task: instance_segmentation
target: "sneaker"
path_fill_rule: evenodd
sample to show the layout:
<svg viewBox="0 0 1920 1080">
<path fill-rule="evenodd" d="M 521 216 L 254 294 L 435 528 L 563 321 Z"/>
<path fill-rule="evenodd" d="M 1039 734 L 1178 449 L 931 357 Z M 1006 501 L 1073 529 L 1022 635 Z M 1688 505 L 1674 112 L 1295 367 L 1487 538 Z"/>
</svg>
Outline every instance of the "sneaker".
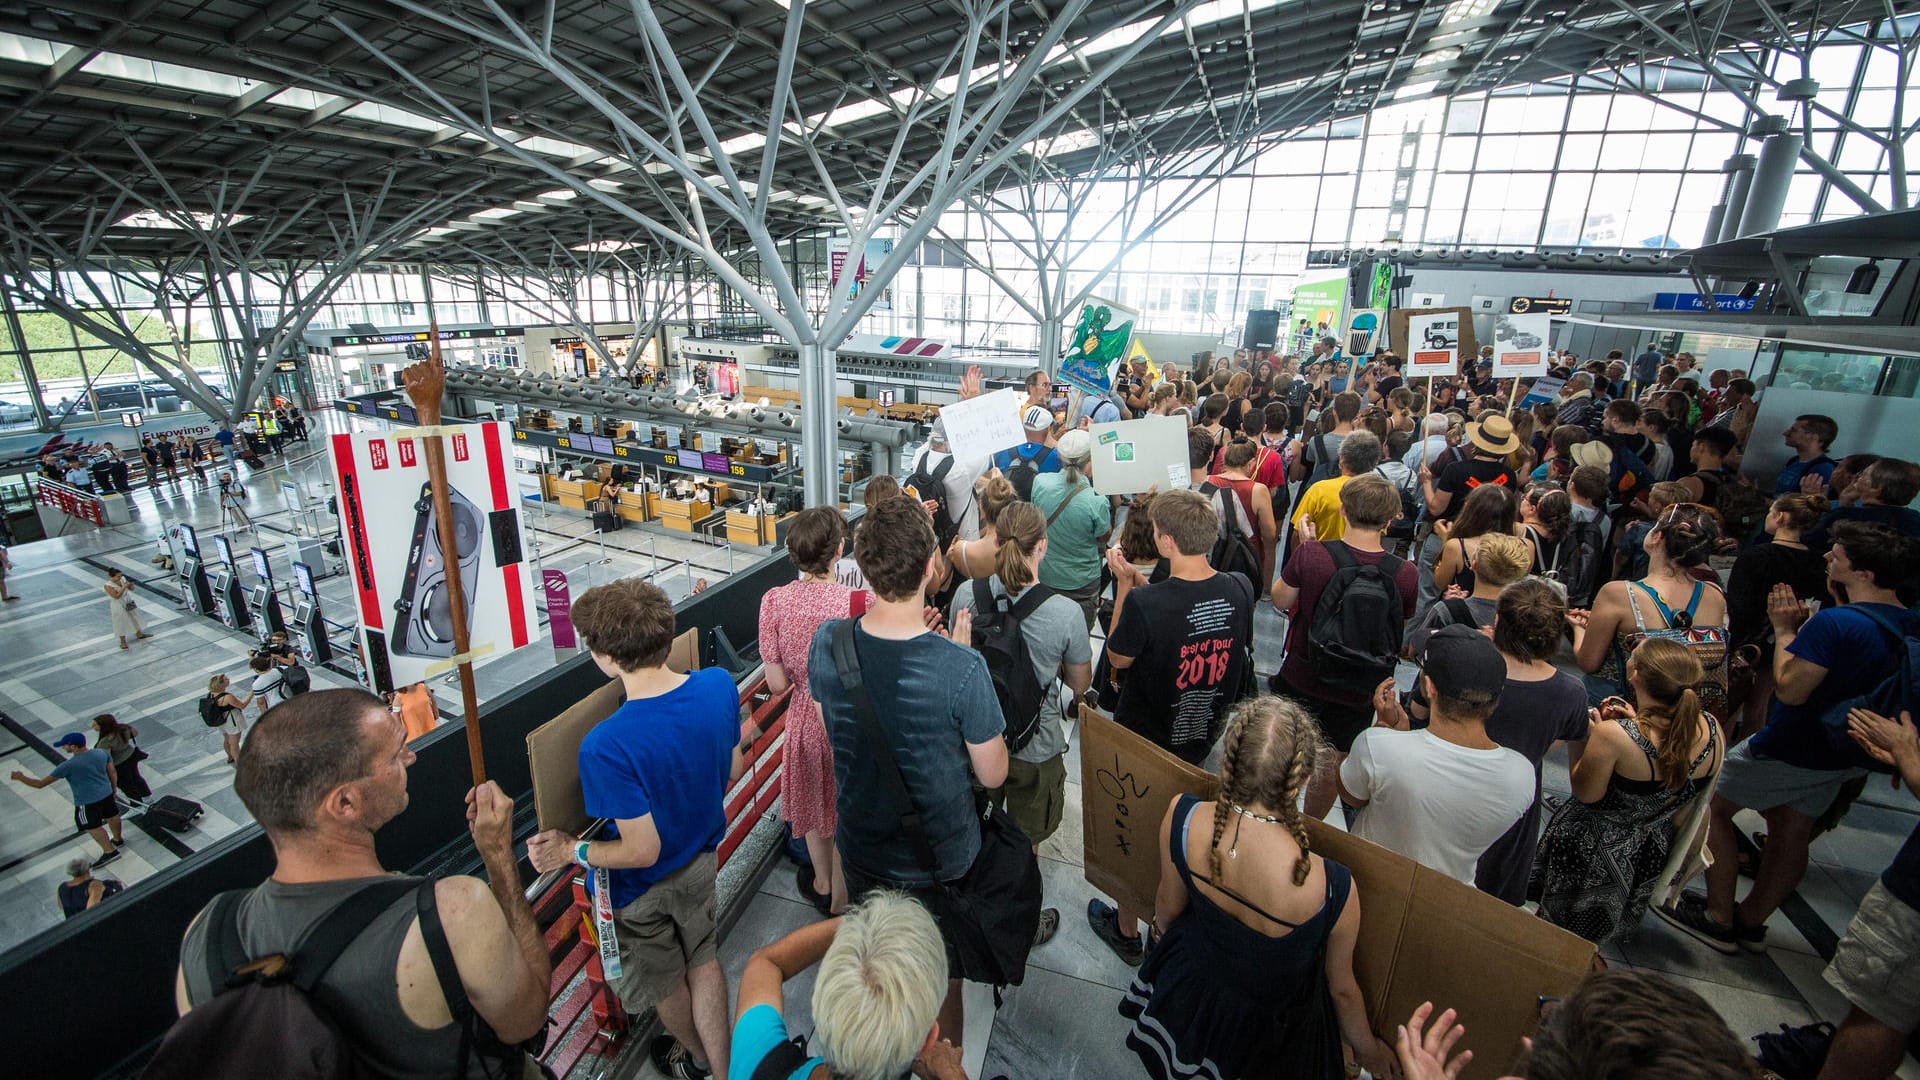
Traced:
<svg viewBox="0 0 1920 1080">
<path fill-rule="evenodd" d="M 1089 924 L 1095 932 L 1115 953 L 1129 967 L 1139 967 L 1144 958 L 1144 944 L 1140 938 L 1123 936 L 1119 930 L 1117 909 L 1096 898 L 1089 901 L 1087 912 Z"/>
<path fill-rule="evenodd" d="M 116 849 L 119 848 L 124 847 L 126 842 L 124 838 L 115 838 L 110 841 Z"/>
<path fill-rule="evenodd" d="M 1736 906 L 1734 923 L 1732 928 L 1738 946 L 1752 954 L 1763 954 L 1767 951 L 1765 942 L 1767 931 L 1766 925 L 1748 926 L 1741 923 L 1739 911 Z M 1683 893 L 1683 904 L 1694 906 L 1704 910 L 1706 906 L 1705 894 L 1697 890 L 1688 890 Z"/>
<path fill-rule="evenodd" d="M 1032 947 L 1037 948 L 1045 944 L 1055 936 L 1059 925 L 1059 912 L 1057 908 L 1045 908 L 1040 914 Z"/>
<path fill-rule="evenodd" d="M 712 1074 L 709 1069 L 696 1064 L 679 1041 L 670 1035 L 660 1035 L 653 1040 L 649 1048 L 649 1055 L 657 1070 L 670 1080 L 710 1080 Z"/>
<path fill-rule="evenodd" d="M 1683 896 L 1678 904 L 1655 907 L 1656 914 L 1670 924 L 1688 934 L 1708 947 L 1728 956 L 1736 953 L 1740 947 L 1738 936 L 1733 928 L 1714 919 L 1708 912 L 1705 904 L 1694 896 Z"/>
<path fill-rule="evenodd" d="M 92 861 L 91 868 L 99 868 L 119 858 L 122 853 L 117 847 L 115 849 L 104 853 Z"/>
</svg>

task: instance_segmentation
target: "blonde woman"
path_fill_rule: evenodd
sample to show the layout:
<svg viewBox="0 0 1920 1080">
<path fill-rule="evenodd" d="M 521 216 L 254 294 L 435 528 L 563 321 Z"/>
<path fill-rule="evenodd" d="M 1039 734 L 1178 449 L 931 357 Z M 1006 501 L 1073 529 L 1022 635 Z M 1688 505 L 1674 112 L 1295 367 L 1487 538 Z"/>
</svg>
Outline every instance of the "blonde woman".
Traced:
<svg viewBox="0 0 1920 1080">
<path fill-rule="evenodd" d="M 236 764 L 244 732 L 243 723 L 244 710 L 254 699 L 250 692 L 244 699 L 230 692 L 230 679 L 224 674 L 216 674 L 209 679 L 207 693 L 200 706 L 203 721 L 221 731 L 227 764 Z"/>
<path fill-rule="evenodd" d="M 1285 699 L 1263 695 L 1238 708 L 1223 736 L 1219 800 L 1206 803 L 1184 794 L 1170 807 L 1160 827 L 1162 869 L 1153 926 L 1157 939 L 1121 1004 L 1121 1013 L 1134 1022 L 1126 1040 L 1154 1080 L 1191 1076 L 1344 1078 L 1343 1041 L 1374 1076 L 1392 1075 L 1394 1051 L 1371 1032 L 1352 963 L 1361 917 L 1359 898 L 1346 867 L 1312 854 L 1299 801 L 1321 750 L 1321 733 L 1304 709 Z"/>
<path fill-rule="evenodd" d="M 996 473 L 983 478 L 976 486 L 976 497 L 979 508 L 979 538 L 971 540 L 956 536 L 945 555 L 953 568 L 963 579 L 976 580 L 991 577 L 995 571 L 995 562 L 1000 543 L 998 537 L 997 520 L 1002 511 L 1019 500 L 1017 491 L 1009 480 Z"/>
</svg>

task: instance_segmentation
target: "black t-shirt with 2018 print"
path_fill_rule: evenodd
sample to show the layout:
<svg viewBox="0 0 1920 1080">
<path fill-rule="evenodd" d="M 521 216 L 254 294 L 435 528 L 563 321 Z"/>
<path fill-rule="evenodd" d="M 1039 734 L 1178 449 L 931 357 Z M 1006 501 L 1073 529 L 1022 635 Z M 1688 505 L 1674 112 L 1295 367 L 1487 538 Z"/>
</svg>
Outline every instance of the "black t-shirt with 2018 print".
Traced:
<svg viewBox="0 0 1920 1080">
<path fill-rule="evenodd" d="M 1126 675 L 1114 716 L 1116 721 L 1193 764 L 1204 760 L 1222 727 L 1225 711 L 1238 697 L 1244 684 L 1252 620 L 1252 589 L 1240 575 L 1216 573 L 1198 582 L 1174 578 L 1134 588 L 1127 596 L 1108 642 L 1114 654 L 1135 658 Z"/>
</svg>

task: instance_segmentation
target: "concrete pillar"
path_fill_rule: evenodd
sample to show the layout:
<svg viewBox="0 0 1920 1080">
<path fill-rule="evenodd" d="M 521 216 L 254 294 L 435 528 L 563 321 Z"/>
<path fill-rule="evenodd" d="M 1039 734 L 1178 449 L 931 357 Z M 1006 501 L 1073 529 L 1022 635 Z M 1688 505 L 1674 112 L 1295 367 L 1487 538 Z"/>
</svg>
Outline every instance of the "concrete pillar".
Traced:
<svg viewBox="0 0 1920 1080">
<path fill-rule="evenodd" d="M 835 350 L 817 342 L 798 343 L 801 437 L 804 472 L 804 497 L 807 506 L 838 506 L 838 462 L 837 395 L 835 391 Z"/>
<path fill-rule="evenodd" d="M 1726 193 L 1724 201 L 1725 211 L 1720 223 L 1717 240 L 1724 241 L 1733 239 L 1740 234 L 1739 227 L 1752 180 L 1755 161 L 1753 155 L 1739 154 L 1728 158 L 1722 169 L 1728 174 Z"/>
<path fill-rule="evenodd" d="M 1790 132 L 1778 132 L 1767 136 L 1763 142 L 1738 230 L 1738 235 L 1745 236 L 1771 231 L 1778 227 L 1780 217 L 1803 145 L 1802 135 Z"/>
</svg>

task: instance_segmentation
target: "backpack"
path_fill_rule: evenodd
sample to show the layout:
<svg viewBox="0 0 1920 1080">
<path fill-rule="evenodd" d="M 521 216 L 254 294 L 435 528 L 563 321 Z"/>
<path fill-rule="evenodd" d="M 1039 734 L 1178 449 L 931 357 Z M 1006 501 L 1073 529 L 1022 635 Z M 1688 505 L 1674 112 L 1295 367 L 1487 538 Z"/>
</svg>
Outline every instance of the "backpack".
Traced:
<svg viewBox="0 0 1920 1080">
<path fill-rule="evenodd" d="M 1894 640 L 1894 664 L 1886 676 L 1864 693 L 1850 696 L 1829 706 L 1821 715 L 1821 722 L 1831 744 L 1850 753 L 1859 767 L 1883 773 L 1893 773 L 1895 768 L 1883 764 L 1860 749 L 1850 736 L 1847 715 L 1852 709 L 1865 709 L 1887 717 L 1898 718 L 1903 710 L 1920 711 L 1920 700 L 1916 700 L 1915 677 L 1920 670 L 1920 637 L 1911 636 L 1891 620 L 1860 605 L 1847 605 L 1838 610 L 1852 611 L 1870 620 L 1879 630 Z"/>
<path fill-rule="evenodd" d="M 311 676 L 308 670 L 297 663 L 282 669 L 282 679 L 285 695 L 289 697 L 303 694 L 311 690 Z"/>
<path fill-rule="evenodd" d="M 1470 606 L 1465 598 L 1451 598 L 1440 601 L 1448 612 L 1452 625 L 1458 625 L 1477 630 L 1481 628 Z"/>
<path fill-rule="evenodd" d="M 1407 478 L 1415 483 L 1394 485 L 1399 496 L 1401 509 L 1400 516 L 1386 528 L 1383 534 L 1386 539 L 1403 540 L 1412 538 L 1416 530 L 1420 515 L 1424 507 L 1423 500 L 1417 488 L 1417 473 L 1410 470 Z M 1383 479 L 1387 479 L 1382 466 L 1376 466 L 1375 473 Z"/>
<path fill-rule="evenodd" d="M 238 924 L 239 906 L 248 889 L 220 893 L 207 910 L 206 973 L 217 994 L 175 1022 L 141 1075 L 143 1080 L 180 1080 L 261 1075 L 261 1062 L 272 1062 L 275 1080 L 344 1079 L 380 1076 L 361 1060 L 350 1038 L 313 992 L 333 963 L 375 919 L 408 894 L 414 895 L 421 932 L 439 986 L 462 1036 L 457 1061 L 448 1063 L 450 1076 L 466 1076 L 471 1055 L 476 1053 L 518 1076 L 525 1054 L 544 1043 L 544 1032 L 517 1046 L 505 1045 L 474 1011 L 462 983 L 435 903 L 434 878 L 399 877 L 382 880 L 348 896 L 304 935 L 293 955 L 246 956 Z"/>
<path fill-rule="evenodd" d="M 1317 675 L 1325 684 L 1354 693 L 1370 694 L 1381 681 L 1395 673 L 1404 627 L 1404 609 L 1396 575 L 1405 561 L 1389 553 L 1373 564 L 1361 565 L 1344 542 L 1336 540 L 1323 544 L 1334 564 L 1334 574 L 1318 598 L 1309 627 L 1306 657 Z"/>
<path fill-rule="evenodd" d="M 1567 601 L 1570 607 L 1587 607 L 1603 581 L 1601 569 L 1606 559 L 1606 544 L 1600 525 L 1600 517 L 1589 519 L 1574 518 L 1569 520 L 1566 533 L 1547 558 L 1545 576 L 1560 583 L 1567 591 Z"/>
<path fill-rule="evenodd" d="M 1314 462 L 1306 481 L 1307 486 L 1338 475 L 1337 455 L 1328 451 L 1325 442 L 1325 432 L 1320 432 L 1313 437 L 1310 444 L 1314 452 Z"/>
<path fill-rule="evenodd" d="M 1262 578 L 1261 562 L 1250 538 L 1239 530 L 1238 522 L 1240 509 L 1236 503 L 1222 503 L 1220 507 L 1220 524 L 1215 543 L 1208 556 L 1208 564 L 1217 572 L 1241 574 L 1251 586 Z M 1211 500 L 1223 498 L 1237 500 L 1237 495 L 1228 488 L 1218 487 L 1208 481 L 1202 483 L 1197 491 Z"/>
<path fill-rule="evenodd" d="M 217 696 L 209 695 L 202 697 L 199 702 L 200 717 L 208 728 L 221 728 L 226 722 L 225 710 L 219 706 Z"/>
<path fill-rule="evenodd" d="M 1022 631 L 1022 621 L 1054 594 L 1051 588 L 1035 582 L 1017 603 L 1008 604 L 1006 596 L 994 596 L 989 578 L 973 581 L 973 647 L 983 655 L 1005 723 L 1005 740 L 1010 753 L 1023 749 L 1038 731 L 1045 696 L 1050 683 L 1044 686 L 1036 675 L 1030 652 Z"/>
<path fill-rule="evenodd" d="M 908 479 L 907 484 L 914 489 L 921 501 L 935 503 L 932 515 L 939 550 L 944 552 L 958 534 L 959 528 L 957 519 L 951 509 L 944 481 L 953 468 L 955 458 L 949 455 L 929 472 L 926 467 L 930 454 L 922 456 L 920 463 Z"/>
<path fill-rule="evenodd" d="M 1039 463 L 1045 458 L 1048 448 L 1042 445 L 1040 454 L 1030 457 L 1024 456 L 1016 447 L 1011 453 L 1011 460 L 1002 473 L 1015 489 L 1021 500 L 1030 502 L 1032 485 L 1040 472 Z"/>
<path fill-rule="evenodd" d="M 1280 483 L 1270 486 L 1274 517 L 1276 524 L 1287 522 L 1291 506 L 1290 491 L 1287 470 L 1283 467 L 1280 476 Z M 1261 446 L 1260 451 L 1278 456 L 1284 464 L 1287 450 L 1293 440 L 1291 436 L 1284 436 L 1277 447 Z M 1257 477 L 1265 459 L 1256 454 L 1254 475 Z"/>
</svg>

